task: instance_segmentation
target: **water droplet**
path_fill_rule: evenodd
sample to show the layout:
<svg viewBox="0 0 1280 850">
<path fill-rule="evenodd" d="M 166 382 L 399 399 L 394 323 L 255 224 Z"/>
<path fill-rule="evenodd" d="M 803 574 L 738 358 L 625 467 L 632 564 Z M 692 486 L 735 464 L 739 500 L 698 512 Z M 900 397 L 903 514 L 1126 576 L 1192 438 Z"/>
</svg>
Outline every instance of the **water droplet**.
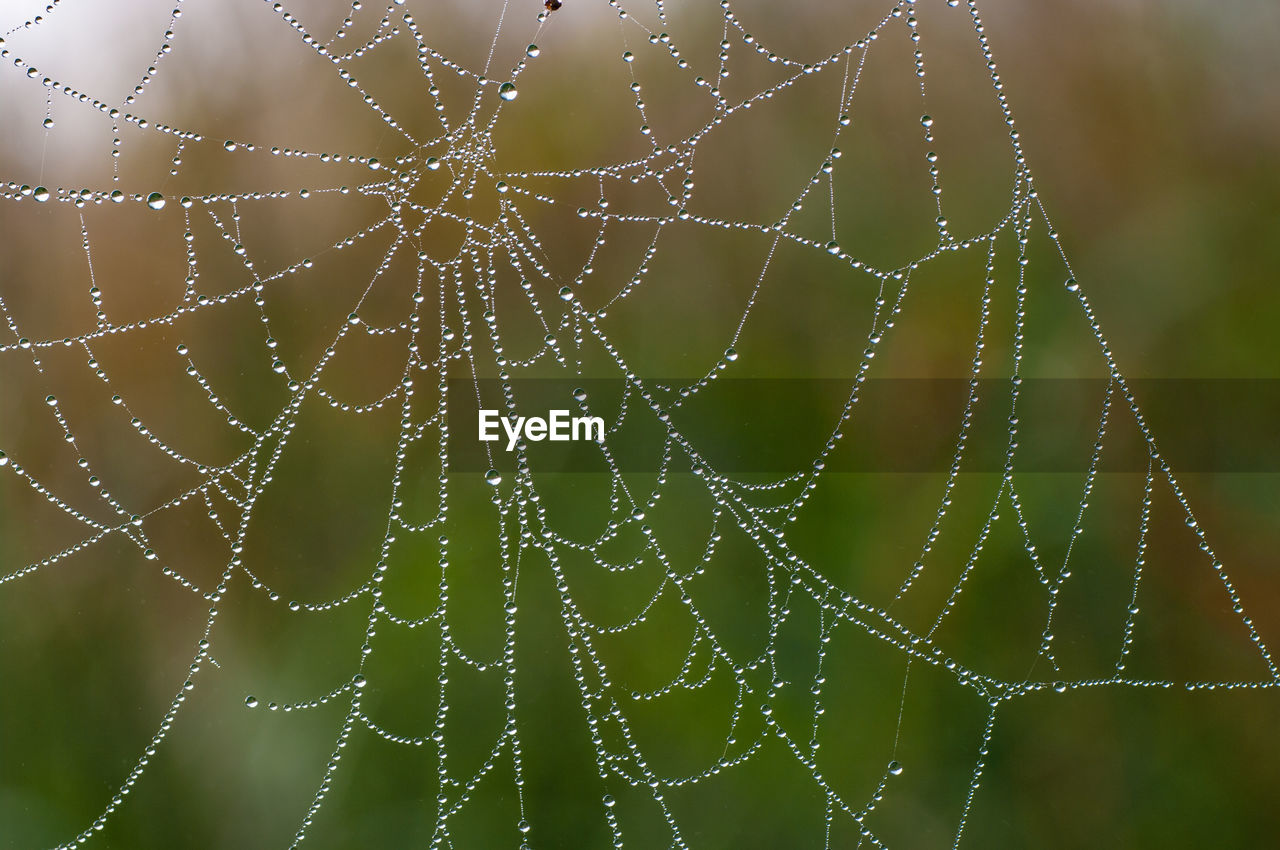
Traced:
<svg viewBox="0 0 1280 850">
<path fill-rule="evenodd" d="M 426 166 L 429 170 L 438 170 L 440 167 L 440 160 L 436 157 L 432 156 L 427 158 L 425 162 Z"/>
<path fill-rule="evenodd" d="M 574 300 L 574 291 L 568 286 L 562 286 L 559 291 L 559 297 L 566 302 Z"/>
<path fill-rule="evenodd" d="M 616 805 L 616 800 L 610 795 L 606 794 L 602 799 L 605 806 L 611 808 Z"/>
<path fill-rule="evenodd" d="M 933 126 L 934 120 L 931 116 L 926 114 L 921 117 L 920 121 L 922 125 L 926 128 L 930 128 Z"/>
<path fill-rule="evenodd" d="M 50 117 L 46 117 L 42 123 L 43 127 L 46 129 L 52 129 L 55 125 L 54 120 Z"/>
<path fill-rule="evenodd" d="M 1067 683 L 1060 681 L 1053 683 L 1053 688 L 1055 692 L 1060 693 L 1064 693 L 1067 689 Z"/>
<path fill-rule="evenodd" d="M 252 695 L 248 695 L 245 700 L 245 705 L 249 708 L 256 708 L 259 703 L 257 698 Z"/>
<path fill-rule="evenodd" d="M 484 477 L 486 482 L 490 485 L 496 487 L 502 482 L 502 475 L 495 469 L 491 469 L 486 472 Z"/>
<path fill-rule="evenodd" d="M 367 680 L 365 676 L 361 674 L 357 674 L 352 678 L 352 683 L 355 688 L 360 689 L 364 688 L 367 684 Z"/>
<path fill-rule="evenodd" d="M 36 186 L 32 193 L 33 198 L 38 202 L 43 203 L 48 201 L 51 195 L 48 189 L 42 186 Z"/>
<path fill-rule="evenodd" d="M 110 194 L 110 200 L 115 203 L 122 203 L 125 197 L 123 191 L 116 189 L 118 190 L 113 190 Z"/>
<path fill-rule="evenodd" d="M 1066 281 L 1066 287 L 1068 291 L 1075 292 L 1079 290 L 1079 286 L 1077 282 L 1074 278 L 1071 278 Z"/>
<path fill-rule="evenodd" d="M 233 152 L 237 149 L 237 145 L 234 141 L 228 140 L 224 142 L 224 149 L 229 152 Z"/>
<path fill-rule="evenodd" d="M 166 202 L 164 196 L 157 192 L 152 192 L 147 198 L 146 202 L 149 208 L 153 210 L 160 210 L 165 206 Z"/>
<path fill-rule="evenodd" d="M 540 54 L 540 48 L 535 44 L 529 44 L 526 50 L 526 55 L 531 58 L 537 58 Z"/>
<path fill-rule="evenodd" d="M 521 820 L 518 825 L 518 829 L 521 833 L 526 834 L 531 831 L 531 827 L 529 823 L 525 820 Z"/>
<path fill-rule="evenodd" d="M 902 774 L 903 770 L 902 764 L 895 759 L 888 764 L 888 771 L 890 775 L 897 776 Z"/>
<path fill-rule="evenodd" d="M 499 97 L 505 101 L 513 101 L 519 95 L 515 85 L 509 82 L 506 82 L 501 85 L 499 89 Z"/>
<path fill-rule="evenodd" d="M 729 346 L 724 353 L 724 357 L 726 361 L 733 362 L 737 360 L 739 356 L 735 348 Z"/>
</svg>

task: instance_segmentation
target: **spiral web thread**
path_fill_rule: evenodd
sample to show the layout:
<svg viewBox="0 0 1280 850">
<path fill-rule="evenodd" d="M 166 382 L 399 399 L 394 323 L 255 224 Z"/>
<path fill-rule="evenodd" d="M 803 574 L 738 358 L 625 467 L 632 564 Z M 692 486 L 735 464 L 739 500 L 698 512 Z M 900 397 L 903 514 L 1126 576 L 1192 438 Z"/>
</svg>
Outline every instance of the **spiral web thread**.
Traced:
<svg viewBox="0 0 1280 850">
<path fill-rule="evenodd" d="M 438 766 L 434 846 L 452 846 L 451 822 L 499 765 L 509 766 L 522 817 L 511 825 L 513 839 L 537 844 L 537 812 L 526 811 L 516 647 L 521 619 L 515 595 L 520 568 L 540 552 L 559 592 L 561 620 L 602 785 L 641 789 L 662 813 L 673 847 L 697 847 L 667 803 L 667 794 L 746 764 L 776 739 L 825 798 L 827 839 L 835 822 L 851 820 L 866 846 L 883 847 L 870 818 L 904 767 L 890 759 L 871 794 L 855 800 L 824 778 L 818 757 L 827 717 L 823 703 L 827 646 L 838 628 L 860 630 L 901 654 L 906 671 L 921 664 L 945 670 L 989 707 L 953 841 L 959 846 L 980 791 L 986 759 L 1002 707 L 1033 693 L 1091 688 L 1271 688 L 1280 678 L 1276 665 L 1153 438 L 1085 294 L 1077 283 L 1034 185 L 976 2 L 966 9 L 1008 132 L 1015 181 L 1008 211 L 985 233 L 960 238 L 947 229 L 941 166 L 932 154 L 925 163 L 937 208 L 937 247 L 897 269 L 877 269 L 844 251 L 836 239 L 834 172 L 842 165 L 835 145 L 776 222 L 725 220 L 696 215 L 695 152 L 728 116 L 781 96 L 808 75 L 838 75 L 843 80 L 829 129 L 836 144 L 849 123 L 866 59 L 884 39 L 910 38 L 924 103 L 926 58 L 914 3 L 893 6 L 873 30 L 822 61 L 807 63 L 773 53 L 767 36 L 746 30 L 733 4 L 724 0 L 720 67 L 698 69 L 682 57 L 678 41 L 641 23 L 614 0 L 628 65 L 666 62 L 714 101 L 714 119 L 690 136 L 658 143 L 638 83 L 633 85 L 639 130 L 653 146 L 643 159 L 576 170 L 506 173 L 493 171 L 494 130 L 541 51 L 532 45 L 511 69 L 464 68 L 399 1 L 384 6 L 355 2 L 336 32 L 311 27 L 306 9 L 264 3 L 261 26 L 290 27 L 301 49 L 316 52 L 412 152 L 385 164 L 368 155 L 336 155 L 272 147 L 271 154 L 369 169 L 364 185 L 174 197 L 115 186 L 86 189 L 3 183 L 8 204 L 138 205 L 208 220 L 238 257 L 253 283 L 218 296 L 200 293 L 201 252 L 210 249 L 188 235 L 186 291 L 178 307 L 143 321 L 113 324 L 93 275 L 93 240 L 80 215 L 97 327 L 66 339 L 27 339 L 13 312 L 1 302 L 9 334 L 0 354 L 42 371 L 42 354 L 56 347 L 80 348 L 106 393 L 113 378 L 95 359 L 95 342 L 244 302 L 257 304 L 265 344 L 256 351 L 289 388 L 288 400 L 268 424 L 256 426 L 236 415 L 197 367 L 199 351 L 177 350 L 214 410 L 252 442 L 242 455 L 217 463 L 184 455 L 135 417 L 131 425 L 157 451 L 199 472 L 201 483 L 156 505 L 125 505 L 83 460 L 82 474 L 110 512 L 107 520 L 62 498 L 20 457 L 0 454 L 3 471 L 83 526 L 83 536 L 37 562 L 8 568 L 0 582 L 9 586 L 113 538 L 126 540 L 154 564 L 167 562 L 148 537 L 149 519 L 189 501 L 204 504 L 231 553 L 217 582 L 201 587 L 177 565 L 156 568 L 209 605 L 209 617 L 189 667 L 143 754 L 90 823 L 60 846 L 87 844 L 128 800 L 201 677 L 217 664 L 218 627 L 229 586 L 246 582 L 293 617 L 355 605 L 369 610 L 364 645 L 351 648 L 352 676 L 329 692 L 300 702 L 276 703 L 245 695 L 250 710 L 296 712 L 336 703 L 347 707 L 332 753 L 292 843 L 303 844 L 322 810 L 352 736 L 367 735 L 435 751 Z M 663 233 L 678 227 L 747 231 L 837 258 L 874 299 L 871 326 L 847 400 L 812 465 L 778 481 L 747 483 L 719 473 L 669 416 L 739 362 L 736 347 L 768 278 L 771 249 L 723 355 L 702 378 L 674 391 L 636 375 L 598 320 L 644 285 Z M 987 272 L 973 344 L 968 396 L 933 524 L 888 607 L 877 607 L 851 595 L 790 549 L 784 526 L 804 509 L 857 406 L 877 351 L 901 315 L 912 273 L 948 252 L 985 252 Z M 575 374 L 584 347 L 603 350 L 628 388 L 629 414 L 654 416 L 667 430 L 657 488 L 634 493 L 609 451 L 617 426 L 597 449 L 612 473 L 611 520 L 593 540 L 558 532 L 539 500 L 536 473 L 522 442 L 515 474 L 487 474 L 500 551 L 504 603 L 502 652 L 477 658 L 449 630 L 450 544 L 442 532 L 452 489 L 450 472 L 447 378 L 501 373 L 507 412 L 521 412 L 509 378 L 541 361 Z M 1054 615 L 1075 541 L 1082 532 L 1110 427 L 1117 418 L 1133 420 L 1150 459 L 1134 528 L 1131 598 L 1112 675 L 1088 680 L 1002 680 L 956 663 L 934 639 L 978 565 L 1000 510 L 1011 510 L 1047 604 L 1038 660 L 1055 670 Z M 256 504 L 269 487 L 304 405 L 324 404 L 353 417 L 396 405 L 402 412 L 384 541 L 363 582 L 336 599 L 300 601 L 284 599 L 240 557 Z M 1046 231 L 1110 375 L 1076 517 L 1061 565 L 1042 560 L 1024 511 L 1016 465 L 1029 235 Z M 340 252 L 375 234 L 389 234 L 390 246 L 336 336 L 316 362 L 299 372 L 278 359 L 264 292 L 324 262 L 301 258 L 281 268 L 261 268 L 239 239 L 241 209 L 332 192 L 385 198 L 388 213 L 328 247 Z M 1168 487 L 1267 672 L 1256 680 L 1188 683 L 1131 678 L 1125 668 L 1137 623 L 1154 492 Z M 1002 480 L 958 580 L 930 628 L 913 632 L 890 612 L 917 584 L 948 518 L 966 456 L 997 280 L 996 245 L 1018 244 L 1014 344 L 1005 400 L 1009 413 Z M 654 233 L 644 257 L 625 281 L 592 278 L 591 259 L 567 282 L 544 265 L 546 235 L 536 236 L 521 210 L 564 202 L 521 184 L 532 180 L 599 184 L 600 203 L 577 214 L 598 225 L 597 248 L 610 228 L 645 227 Z M 728 675 L 736 690 L 722 756 L 694 775 L 664 775 L 652 766 L 630 728 L 631 704 L 697 688 Z M 217 139 L 148 118 L 138 105 L 181 33 L 183 3 L 179 0 L 151 66 L 123 102 L 113 104 L 70 86 L 23 61 L 21 38 L 73 2 L 54 1 L 39 15 L 8 30 L 1 54 L 5 70 L 47 90 L 46 128 L 52 133 L 54 109 L 86 109 L 176 141 L 175 175 L 185 149 L 220 145 L 231 155 L 265 149 L 254 141 Z M 741 529 L 767 565 L 769 641 L 759 656 L 744 659 L 727 649 L 687 588 L 709 569 L 724 529 Z M 365 671 L 383 629 L 437 630 L 440 645 L 434 729 L 421 736 L 390 730 L 364 707 Z M 641 694 L 617 679 L 595 647 L 601 636 L 636 629 L 664 596 L 679 599 L 696 635 L 683 663 L 667 685 Z M 505 723 L 481 768 L 461 775 L 449 769 L 449 671 L 459 664 L 505 681 Z M 361 86 L 349 63 L 407 39 L 420 61 L 415 84 L 441 117 L 438 137 L 415 138 Z M 687 467 L 714 501 L 712 532 L 697 565 L 673 564 L 658 532 L 644 523 L 675 467 Z M 620 571 L 655 562 L 660 576 L 652 596 L 628 623 L 597 623 L 579 608 L 561 556 L 582 553 L 601 570 Z M 325 386 L 325 369 L 347 340 L 361 334 L 402 340 L 408 357 L 399 383 L 376 403 L 350 403 Z M 439 535 L 439 606 L 419 620 L 401 615 L 381 584 L 399 565 L 391 552 L 396 535 Z M 778 635 L 798 598 L 816 603 L 821 623 L 812 682 L 783 682 L 775 666 Z M 518 358 L 506 353 L 494 280 L 508 266 L 525 279 L 524 296 L 546 332 L 543 346 Z M 416 256 L 419 287 L 401 322 L 379 327 L 361 320 L 361 306 L 396 256 Z M 409 451 L 416 443 L 438 447 L 440 510 L 431 518 L 406 516 L 400 496 Z M 782 69 L 782 81 L 737 101 L 720 89 L 730 56 L 741 52 Z M 528 28 L 531 41 L 573 8 L 553 13 L 503 6 L 488 57 L 492 64 L 503 28 Z M 633 213 L 610 199 L 618 186 L 658 184 L 671 206 L 663 215 Z M 425 231 L 443 219 L 466 227 L 463 249 L 441 262 L 417 247 Z M 791 227 L 794 212 L 831 195 L 832 240 L 811 239 Z M 776 720 L 769 702 L 798 687 L 811 693 L 810 727 L 802 731 Z M 497 189 L 501 213 L 491 222 L 460 216 L 449 202 L 479 187 Z M 449 123 L 438 78 L 464 80 L 475 96 L 464 121 Z M 453 179 L 436 206 L 418 204 L 412 190 L 429 173 L 443 170 Z M 50 394 L 47 410 L 31 412 L 75 445 L 78 427 Z M 613 796 L 605 792 L 598 803 L 617 847 L 627 839 Z M 631 525 L 640 529 L 640 547 L 622 562 L 604 552 Z M 349 50 L 348 35 L 363 16 L 382 15 L 371 38 Z M 935 124 L 922 109 L 920 132 L 931 143 Z M 238 516 L 216 510 L 215 497 L 235 506 Z M 112 399 L 131 418 L 129 398 Z"/>
</svg>

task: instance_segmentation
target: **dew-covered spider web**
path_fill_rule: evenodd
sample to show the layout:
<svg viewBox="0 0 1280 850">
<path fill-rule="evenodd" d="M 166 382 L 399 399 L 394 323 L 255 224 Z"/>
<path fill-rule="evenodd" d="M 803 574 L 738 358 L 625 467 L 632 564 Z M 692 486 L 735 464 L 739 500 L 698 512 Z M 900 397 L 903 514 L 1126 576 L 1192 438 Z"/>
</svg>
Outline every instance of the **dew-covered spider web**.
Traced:
<svg viewBox="0 0 1280 850">
<path fill-rule="evenodd" d="M 1272 654 L 1148 425 L 1040 196 L 978 3 L 825 4 L 566 0 L 553 12 L 535 2 L 91 2 L 59 0 L 4 8 L 0 441 L 6 691 L 0 820 L 12 846 L 851 847 L 997 846 L 995 835 L 1022 835 L 1016 846 L 1057 846 L 1044 820 L 1000 833 L 1014 806 L 1081 806 L 1091 789 L 1018 798 L 1027 773 L 1092 740 L 1102 756 L 1070 781 L 1112 789 L 1155 781 L 1119 756 L 1133 729 L 1071 724 L 1124 703 L 1139 715 L 1204 692 L 1269 691 L 1280 679 Z M 605 440 L 565 446 L 477 441 L 477 408 L 530 417 L 557 407 L 606 419 Z M 951 381 L 922 413 L 894 394 L 917 378 Z M 1067 381 L 1033 403 L 1036 380 Z M 929 456 L 905 471 L 875 461 Z"/>
</svg>

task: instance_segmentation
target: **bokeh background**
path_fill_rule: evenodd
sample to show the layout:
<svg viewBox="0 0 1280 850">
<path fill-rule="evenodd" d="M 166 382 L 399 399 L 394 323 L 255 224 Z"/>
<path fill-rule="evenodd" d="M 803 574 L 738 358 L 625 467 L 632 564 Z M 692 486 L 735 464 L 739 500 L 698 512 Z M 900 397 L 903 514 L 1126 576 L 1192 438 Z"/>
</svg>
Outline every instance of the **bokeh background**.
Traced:
<svg viewBox="0 0 1280 850">
<path fill-rule="evenodd" d="M 12 325 L 0 341 L 0 573 L 9 576 L 84 540 L 89 532 L 30 485 L 32 479 L 90 518 L 112 517 L 76 463 L 82 457 L 121 503 L 141 515 L 202 480 L 129 425 L 132 416 L 184 457 L 221 464 L 247 445 L 187 374 L 180 342 L 235 416 L 261 427 L 289 400 L 273 358 L 305 376 L 371 280 L 389 241 L 377 232 L 338 252 L 328 247 L 386 216 L 386 203 L 356 190 L 378 176 L 363 166 L 272 155 L 271 147 L 361 155 L 390 163 L 412 151 L 360 92 L 420 139 L 435 136 L 436 108 L 406 32 L 351 63 L 358 93 L 259 0 L 184 4 L 169 41 L 170 3 L 6 3 L 0 93 L 0 293 Z M 159 572 L 165 565 L 204 588 L 216 583 L 232 553 L 198 499 L 145 518 L 156 561 L 116 534 L 0 587 L 0 848 L 56 847 L 90 826 L 142 756 L 145 773 L 91 844 L 119 848 L 288 847 L 325 772 L 350 696 L 304 712 L 268 712 L 265 703 L 309 701 L 347 682 L 358 666 L 367 605 L 314 614 L 290 611 L 287 602 L 325 603 L 368 579 L 385 529 L 399 405 L 357 415 L 310 402 L 254 514 L 241 559 L 280 599 L 234 575 L 196 682 L 157 752 L 143 754 L 188 673 L 210 604 Z M 1037 187 L 1126 377 L 1189 380 L 1265 395 L 1279 374 L 1280 130 L 1275 43 L 1280 11 L 1268 3 L 989 0 L 979 6 Z M 975 847 L 1259 847 L 1277 833 L 1278 698 L 1274 690 L 1185 688 L 1047 688 L 1002 707 L 962 843 Z M 1010 205 L 1014 160 L 966 9 L 930 1 L 917 7 L 928 72 L 923 106 L 904 20 L 891 20 L 868 54 L 835 171 L 835 236 L 844 250 L 879 268 L 897 268 L 937 241 L 919 115 L 934 115 L 949 228 L 961 238 L 988 230 Z M 501 79 L 535 40 L 540 49 L 492 133 L 497 170 L 560 172 L 646 156 L 623 50 L 633 50 L 655 139 L 671 144 L 712 119 L 707 93 L 604 2 L 570 0 L 539 29 L 537 2 L 499 3 L 407 3 L 427 43 L 463 67 Z M 816 457 L 866 344 L 872 280 L 818 250 L 784 246 L 773 260 L 726 375 L 763 381 L 689 409 L 681 423 L 708 453 L 762 481 Z M 905 654 L 844 624 L 826 653 L 820 765 L 830 783 L 865 803 L 893 758 L 903 765 L 867 824 L 891 848 L 951 846 L 977 756 L 987 709 L 947 671 L 913 665 L 904 694 Z M 1006 515 L 936 642 L 965 667 L 1012 682 L 1106 678 L 1120 646 L 1136 548 L 1143 476 L 1127 470 L 1102 474 L 1071 555 L 1074 576 L 1058 606 L 1058 672 L 1034 661 L 1046 601 Z M 546 558 L 521 572 L 517 688 L 531 846 L 599 848 L 611 841 L 600 794 L 614 794 L 628 847 L 668 847 L 671 837 L 645 793 L 599 779 Z M 1280 482 L 1273 473 L 1265 421 L 1237 426 L 1227 405 L 1178 403 L 1179 386 L 1150 384 L 1152 426 L 1195 512 L 1264 642 L 1280 641 Z M 731 342 L 772 240 L 683 222 L 664 230 L 646 282 L 600 322 L 639 375 L 679 383 L 705 375 Z M 1268 673 L 1164 481 L 1157 480 L 1129 678 L 1184 683 L 1263 681 Z M 886 471 L 853 467 L 829 472 L 787 533 L 792 548 L 833 584 L 885 607 L 917 557 L 942 493 L 945 469 Z M 844 64 L 828 68 L 709 133 L 694 164 L 694 214 L 775 222 L 830 151 Z M 821 793 L 789 753 L 768 745 L 754 761 L 667 796 L 690 847 L 855 847 L 860 837 L 845 818 L 826 836 Z M 356 729 L 306 842 L 316 847 L 427 847 L 434 838 L 438 764 L 433 746 L 397 746 Z M 901 320 L 877 354 L 875 379 L 965 378 L 976 331 L 985 249 L 944 256 L 914 273 Z M 1078 383 L 1023 417 L 1022 443 L 1067 456 L 1064 472 L 1029 468 L 1019 481 L 1045 564 L 1065 558 L 1102 399 L 1094 384 Z M 502 650 L 497 535 L 481 467 L 464 467 L 449 482 L 453 630 L 459 642 L 488 657 Z M 1031 234 L 1025 376 L 1080 381 L 1106 376 L 1101 355 L 1041 226 Z M 430 734 L 438 700 L 439 631 L 380 625 L 363 707 L 399 735 Z M 656 772 L 669 777 L 702 770 L 723 753 L 734 687 L 714 675 L 707 689 L 627 706 Z M 782 56 L 815 63 L 875 27 L 889 4 L 803 2 L 734 4 L 744 27 Z M 728 533 L 695 593 L 727 646 L 746 657 L 768 645 L 765 569 L 749 540 Z M 549 277 L 534 288 L 558 319 L 557 287 L 585 263 L 598 228 L 574 211 L 597 204 L 598 179 L 508 178 L 558 202 L 519 206 L 543 241 Z M 234 242 L 263 274 L 312 257 L 314 265 L 265 291 L 278 350 L 265 349 L 257 309 L 245 298 L 93 341 L 104 384 L 79 345 L 23 349 L 13 342 L 72 339 L 96 327 L 93 285 L 112 324 L 145 321 L 180 304 L 187 284 L 186 230 L 199 250 L 197 290 L 213 298 L 251 282 Z M 922 582 L 892 613 L 926 631 L 960 572 L 999 482 L 989 469 L 963 474 Z M 692 633 L 674 603 L 602 649 L 623 691 L 657 688 L 678 671 Z M 450 761 L 460 773 L 476 769 L 503 724 L 501 678 L 451 670 Z M 544 503 L 564 535 L 590 536 L 608 519 L 609 480 L 598 469 L 534 464 Z M 334 397 L 365 405 L 394 388 L 404 361 L 403 341 L 357 335 L 325 375 Z M 687 470 L 673 469 L 648 520 L 680 563 L 696 562 L 715 507 Z M 452 847 L 517 847 L 522 838 L 508 758 L 453 821 Z M 819 609 L 799 599 L 774 647 L 789 682 L 774 711 L 802 729 L 817 646 Z M 396 540 L 384 592 L 403 617 L 425 616 L 439 600 L 434 533 Z M 717 3 L 628 9 L 655 32 L 667 30 L 693 67 L 714 72 L 724 18 Z M 655 587 L 652 563 L 618 581 L 565 554 L 579 600 L 604 622 L 627 620 Z M 654 233 L 649 226 L 611 230 L 578 297 L 595 310 L 628 280 Z M 950 400 L 847 437 L 862 452 L 909 455 L 921 433 L 953 434 L 960 413 Z M 987 376 L 1007 376 L 1015 257 L 1005 237 L 998 258 Z M 403 320 L 414 264 L 392 263 L 360 313 L 369 325 Z M 403 498 L 419 518 L 433 512 L 439 471 L 430 445 L 408 457 Z M 726 97 L 775 86 L 784 74 L 746 50 L 734 35 Z M 148 124 L 121 123 L 11 66 L 13 57 Z M 831 239 L 826 186 L 816 187 L 792 225 L 809 239 Z M 440 102 L 454 122 L 469 113 L 474 83 L 437 69 Z M 352 7 L 318 0 L 292 11 L 327 40 Z M 136 202 L 74 205 L 69 191 L 163 193 L 163 211 Z M 610 184 L 611 209 L 661 213 L 666 198 Z M 582 368 L 608 410 L 614 368 L 588 343 Z M 358 45 L 376 32 L 385 7 L 366 2 L 342 42 Z M 544 333 L 524 314 L 503 327 L 511 350 L 530 349 Z M 1222 470 L 1191 448 L 1207 432 L 1244 460 Z M 289 197 L 197 203 L 186 217 L 177 197 L 281 191 Z M 423 241 L 433 258 L 458 250 L 462 231 L 438 226 Z M 654 467 L 638 462 L 627 483 L 638 494 L 658 487 Z M 1117 406 L 1107 444 L 1133 442 L 1134 427 Z M 492 217 L 497 195 L 481 186 L 471 209 Z M 22 186 L 54 188 L 58 201 L 37 206 Z M 999 446 L 1004 434 L 997 406 L 990 430 L 974 439 Z M 656 431 L 623 432 L 642 456 Z M 184 145 L 160 124 L 203 135 Z M 549 363 L 519 377 L 564 377 Z M 154 65 L 135 106 L 123 102 Z"/>
</svg>

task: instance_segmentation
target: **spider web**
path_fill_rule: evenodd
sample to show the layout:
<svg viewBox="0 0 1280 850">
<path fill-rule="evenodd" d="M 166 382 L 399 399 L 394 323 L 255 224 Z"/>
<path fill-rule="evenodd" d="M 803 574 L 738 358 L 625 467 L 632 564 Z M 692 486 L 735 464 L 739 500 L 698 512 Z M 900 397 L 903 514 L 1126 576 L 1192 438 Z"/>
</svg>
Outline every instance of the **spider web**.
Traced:
<svg viewBox="0 0 1280 850">
<path fill-rule="evenodd" d="M 529 2 L 422 10 L 413 3 L 144 5 L 125 15 L 153 58 L 127 87 L 54 67 L 72 52 L 41 35 L 61 24 L 102 25 L 89 4 L 56 0 L 4 33 L 6 115 L 39 128 L 40 169 L 2 184 L 12 252 L 31 226 L 42 258 L 5 284 L 5 495 L 12 516 L 2 593 L 40 582 L 136 582 L 167 612 L 166 659 L 138 648 L 141 666 L 164 669 L 169 693 L 130 762 L 82 825 L 54 824 L 60 848 L 89 843 L 133 807 L 152 811 L 191 770 L 151 764 L 211 723 L 288 763 L 280 806 L 297 829 L 283 844 L 344 841 L 333 797 L 409 784 L 412 814 L 385 818 L 385 840 L 445 846 L 721 846 L 717 825 L 792 806 L 826 846 L 889 846 L 903 828 L 885 813 L 931 770 L 912 698 L 942 699 L 962 742 L 963 777 L 933 773 L 946 839 L 959 846 L 977 810 L 1003 717 L 1020 704 L 1092 691 L 1274 688 L 1280 672 L 1146 422 L 1039 196 L 976 2 L 901 3 L 882 13 L 793 10 L 835 47 L 823 56 L 794 45 L 776 6 L 568 3 L 552 14 Z M 876 380 L 922 338 L 910 324 L 936 269 L 956 280 L 950 329 L 965 346 L 944 471 L 926 482 L 931 507 L 878 551 L 856 549 L 853 538 L 878 532 L 849 517 L 837 467 L 857 443 Z M 784 349 L 763 341 L 783 305 L 837 315 L 840 399 L 805 434 L 787 472 L 737 466 L 727 438 L 700 419 L 732 380 L 786 377 Z M 1072 493 L 1037 509 L 1043 484 L 1023 460 L 1036 435 L 1024 410 L 1037 300 L 1084 341 L 1077 358 L 1098 377 Z M 1136 658 L 1159 511 L 1183 525 L 1202 585 L 1228 613 L 1216 629 L 1233 649 L 1193 670 Z M 971 216 L 948 190 L 948 106 L 933 95 L 929 35 L 964 41 L 988 88 L 982 128 L 1008 193 Z M 534 416 L 546 386 L 561 405 L 608 420 L 608 436 L 570 464 L 522 441 L 511 455 L 470 440 L 476 407 Z M 881 246 L 857 188 L 892 179 L 898 153 L 912 169 L 888 202 L 919 223 L 910 242 Z M 1108 595 L 1088 624 L 1110 649 L 1104 662 L 1068 647 L 1089 574 L 1109 575 Z M 911 119 L 891 132 L 859 118 L 876 72 L 907 81 L 891 97 Z M 198 64 L 169 69 L 185 50 L 218 70 L 247 61 L 254 70 L 240 92 L 212 92 Z M 1125 485 L 1104 474 L 1109 449 L 1129 438 L 1142 470 Z M 955 624 L 990 579 L 1017 595 Z M 278 115 L 243 114 L 254 87 L 283 92 Z M 296 108 L 331 132 L 315 145 L 294 143 Z M 301 66 L 339 93 L 315 98 L 290 75 Z M 1089 542 L 1095 525 L 1124 540 L 1125 560 Z M 757 172 L 781 174 L 782 193 L 742 189 Z M 218 121 L 189 106 L 186 96 L 227 101 Z M 972 460 L 985 439 L 998 460 L 983 470 Z M 595 93 L 623 111 L 593 114 Z M 1013 608 L 1018 624 L 981 622 Z"/>
</svg>

